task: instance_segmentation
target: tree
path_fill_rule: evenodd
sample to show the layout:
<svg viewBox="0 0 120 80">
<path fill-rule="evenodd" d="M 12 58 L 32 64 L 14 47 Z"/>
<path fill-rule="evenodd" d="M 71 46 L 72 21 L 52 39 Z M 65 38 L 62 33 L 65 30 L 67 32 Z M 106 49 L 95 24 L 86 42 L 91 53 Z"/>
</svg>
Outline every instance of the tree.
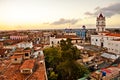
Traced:
<svg viewBox="0 0 120 80">
<path fill-rule="evenodd" d="M 90 72 L 87 70 L 88 69 L 83 66 L 79 64 L 73 60 L 71 61 L 67 60 L 65 61 L 60 63 L 57 67 L 58 73 L 59 71 L 58 76 L 58 80 L 75 80 L 84 76 L 84 74 L 88 74 Z"/>
<path fill-rule="evenodd" d="M 53 71 L 51 71 L 50 74 L 49 78 L 48 76 L 49 80 L 57 80 L 58 74 L 54 74 L 56 73 Z"/>
<path fill-rule="evenodd" d="M 46 63 L 47 67 L 50 67 L 55 68 L 55 67 L 59 62 L 60 57 L 61 55 L 59 49 L 60 48 L 51 47 L 49 48 L 48 48 L 44 50 L 45 58 Z"/>
<path fill-rule="evenodd" d="M 88 69 L 81 65 L 76 62 L 76 61 L 79 57 L 80 55 L 80 51 L 76 48 L 78 47 L 73 46 L 72 42 L 71 44 L 71 39 L 67 39 L 65 42 L 65 40 L 61 40 L 60 42 L 60 46 L 56 47 L 51 47 L 44 50 L 45 55 L 45 59 L 47 68 L 53 68 L 53 72 L 50 71 L 48 76 L 49 78 L 49 80 L 57 80 L 55 79 L 60 80 L 75 80 L 84 76 L 84 74 L 87 74 L 89 72 Z"/>
<path fill-rule="evenodd" d="M 67 38 L 66 42 L 65 40 L 61 40 L 60 43 L 61 50 L 65 51 L 72 47 L 74 45 L 71 43 L 71 39 L 69 38 Z"/>
</svg>

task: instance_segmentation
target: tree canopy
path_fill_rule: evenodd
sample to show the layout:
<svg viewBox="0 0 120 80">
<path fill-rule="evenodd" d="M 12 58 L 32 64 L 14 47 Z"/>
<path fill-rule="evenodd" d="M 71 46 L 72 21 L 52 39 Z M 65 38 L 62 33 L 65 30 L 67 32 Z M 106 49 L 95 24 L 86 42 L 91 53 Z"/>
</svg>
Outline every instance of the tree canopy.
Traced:
<svg viewBox="0 0 120 80">
<path fill-rule="evenodd" d="M 89 72 L 87 68 L 82 65 L 78 64 L 76 61 L 80 56 L 80 51 L 74 46 L 73 45 L 71 42 L 71 39 L 67 39 L 65 42 L 65 40 L 61 40 L 60 42 L 60 46 L 58 47 L 51 47 L 44 50 L 46 65 L 47 69 L 52 68 L 52 70 L 48 71 L 48 76 L 49 80 L 75 80 L 84 76 L 84 74 L 87 74 Z"/>
</svg>

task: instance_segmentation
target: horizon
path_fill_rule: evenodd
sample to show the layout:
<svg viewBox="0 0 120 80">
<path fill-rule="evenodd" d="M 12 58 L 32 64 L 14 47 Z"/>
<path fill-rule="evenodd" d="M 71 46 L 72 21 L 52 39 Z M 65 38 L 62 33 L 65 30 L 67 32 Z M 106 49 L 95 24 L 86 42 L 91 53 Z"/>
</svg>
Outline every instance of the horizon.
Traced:
<svg viewBox="0 0 120 80">
<path fill-rule="evenodd" d="M 84 25 L 87 27 L 85 28 L 96 28 L 96 20 L 97 16 L 101 13 L 106 17 L 106 28 L 120 28 L 120 22 L 119 24 L 120 18 L 120 8 L 119 10 L 120 5 L 120 1 L 118 0 L 107 0 L 103 1 L 99 0 L 93 0 L 90 2 L 89 2 L 86 0 L 62 0 L 58 1 L 54 0 L 48 1 L 50 0 L 0 0 L 0 22 L 0 30 L 24 30 L 47 29 L 62 29 L 69 28 L 69 27 L 73 29 L 80 28 Z M 91 6 L 88 6 L 89 5 Z"/>
</svg>

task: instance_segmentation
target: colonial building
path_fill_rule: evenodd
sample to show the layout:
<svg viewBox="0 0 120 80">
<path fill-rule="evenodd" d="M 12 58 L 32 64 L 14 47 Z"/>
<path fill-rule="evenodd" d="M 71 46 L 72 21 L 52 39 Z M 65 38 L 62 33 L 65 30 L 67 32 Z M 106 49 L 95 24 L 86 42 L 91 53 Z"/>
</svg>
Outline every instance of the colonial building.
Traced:
<svg viewBox="0 0 120 80">
<path fill-rule="evenodd" d="M 11 34 L 10 39 L 15 40 L 24 40 L 28 39 L 28 35 L 12 35 Z"/>
<path fill-rule="evenodd" d="M 106 47 L 108 48 L 108 52 L 115 53 L 115 54 L 119 54 L 120 56 L 120 39 L 114 39 L 112 40 L 111 40 L 106 43 Z"/>
<path fill-rule="evenodd" d="M 32 48 L 33 47 L 33 43 L 31 42 L 26 42 L 24 41 L 16 44 L 18 48 L 25 48 L 23 49 L 28 48 Z"/>
<path fill-rule="evenodd" d="M 107 48 L 108 50 L 108 52 L 115 53 L 115 54 L 119 54 L 120 56 L 120 39 L 119 41 L 120 37 L 120 34 L 113 33 L 101 32 L 103 33 L 99 33 L 98 35 L 91 35 L 91 45 L 95 45 L 101 47 Z"/>
<path fill-rule="evenodd" d="M 70 38 L 71 39 L 73 44 L 79 43 L 83 40 L 81 38 L 75 35 L 58 35 L 56 36 L 50 37 L 50 46 L 56 45 L 60 43 L 61 40 L 67 40 L 67 38 Z"/>
<path fill-rule="evenodd" d="M 105 25 L 106 27 L 105 18 L 102 14 L 102 13 L 97 17 L 96 24 L 96 30 L 97 32 L 101 32 L 105 31 Z"/>
</svg>

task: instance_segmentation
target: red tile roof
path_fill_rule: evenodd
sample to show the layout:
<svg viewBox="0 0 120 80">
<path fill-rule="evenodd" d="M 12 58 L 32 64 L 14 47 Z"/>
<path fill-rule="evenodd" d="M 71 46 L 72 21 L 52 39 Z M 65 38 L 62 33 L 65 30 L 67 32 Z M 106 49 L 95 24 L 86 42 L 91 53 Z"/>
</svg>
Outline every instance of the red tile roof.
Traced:
<svg viewBox="0 0 120 80">
<path fill-rule="evenodd" d="M 109 33 L 111 34 L 106 34 L 106 36 L 111 36 L 120 37 L 120 34 L 116 33 Z"/>
<path fill-rule="evenodd" d="M 20 68 L 21 69 L 27 69 L 25 68 L 29 69 L 33 69 L 35 62 L 35 60 L 25 60 L 25 61 Z"/>
<path fill-rule="evenodd" d="M 80 38 L 78 36 L 74 35 L 57 35 L 56 38 Z"/>
<path fill-rule="evenodd" d="M 17 58 L 21 58 L 23 56 L 21 55 L 14 55 L 11 57 L 12 59 Z"/>
</svg>

